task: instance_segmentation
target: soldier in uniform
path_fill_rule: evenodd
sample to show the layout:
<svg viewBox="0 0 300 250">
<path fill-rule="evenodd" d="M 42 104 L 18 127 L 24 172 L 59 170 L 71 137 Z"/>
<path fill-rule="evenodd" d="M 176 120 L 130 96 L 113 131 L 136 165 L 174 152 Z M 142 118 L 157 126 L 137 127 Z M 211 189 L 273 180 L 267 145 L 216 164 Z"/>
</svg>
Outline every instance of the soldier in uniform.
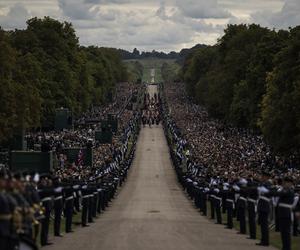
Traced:
<svg viewBox="0 0 300 250">
<path fill-rule="evenodd" d="M 64 189 L 65 205 L 64 213 L 65 217 L 65 229 L 66 233 L 70 233 L 73 232 L 72 229 L 73 208 L 73 203 L 74 199 L 73 194 L 73 188 L 71 183 L 65 183 Z"/>
<path fill-rule="evenodd" d="M 278 232 L 280 231 L 279 224 L 278 207 L 278 199 L 280 198 L 276 197 L 273 197 L 273 201 L 275 209 L 275 231 Z M 282 189 L 282 179 L 278 178 L 280 179 L 277 179 L 277 183 L 276 188 L 279 193 Z"/>
<path fill-rule="evenodd" d="M 214 205 L 216 212 L 216 217 L 217 221 L 216 223 L 218 224 L 222 224 L 222 216 L 221 212 L 222 204 L 222 194 L 219 188 L 216 187 L 214 190 Z"/>
<path fill-rule="evenodd" d="M 214 208 L 215 200 L 215 195 L 213 189 L 211 188 L 209 192 L 209 196 L 210 206 L 211 215 L 210 219 L 213 219 L 214 221 L 215 217 L 215 206 Z"/>
<path fill-rule="evenodd" d="M 295 220 L 297 220 L 298 227 L 297 230 L 300 231 L 300 225 L 299 227 L 300 223 L 300 199 L 298 199 L 298 202 L 295 207 Z M 295 192 L 297 192 L 299 198 L 300 192 L 300 186 L 297 186 L 295 190 Z"/>
<path fill-rule="evenodd" d="M 52 184 L 48 178 L 47 176 L 43 176 L 39 185 L 39 194 L 43 208 L 44 208 L 44 218 L 42 219 L 41 228 L 41 245 L 43 246 L 53 244 L 48 241 L 48 239 L 49 228 L 51 209 L 52 211 L 52 201 L 53 189 Z"/>
<path fill-rule="evenodd" d="M 63 210 L 63 189 L 59 180 L 56 178 L 53 183 L 54 185 L 54 236 L 58 237 L 62 237 L 61 233 L 60 232 L 61 222 L 61 218 Z"/>
<path fill-rule="evenodd" d="M 233 228 L 233 212 L 235 208 L 235 194 L 234 190 L 232 186 L 229 186 L 227 191 L 226 198 L 227 196 L 226 201 L 227 219 L 227 224 L 226 228 L 231 229 Z"/>
<path fill-rule="evenodd" d="M 240 225 L 240 229 L 239 233 L 242 234 L 246 234 L 246 216 L 247 198 L 246 200 L 247 195 L 245 187 L 246 187 L 247 183 L 247 181 L 243 178 L 242 178 L 239 183 L 241 187 L 240 191 L 239 192 L 240 195 L 237 201 L 238 218 L 239 220 Z"/>
<path fill-rule="evenodd" d="M 258 199 L 257 190 L 257 186 L 258 184 L 253 181 L 249 182 L 248 183 L 248 192 L 247 197 L 248 195 L 247 201 L 248 215 L 248 219 L 250 239 L 256 239 L 256 220 L 257 202 L 257 197 Z"/>
<path fill-rule="evenodd" d="M 291 230 L 293 218 L 293 214 L 294 206 L 293 208 L 295 194 L 294 196 L 293 180 L 289 177 L 285 177 L 282 190 L 272 195 L 275 195 L 279 197 L 278 205 L 278 209 L 279 227 L 281 235 L 282 243 L 282 250 L 291 250 Z"/>
<path fill-rule="evenodd" d="M 209 192 L 209 188 L 205 187 L 202 188 L 201 197 L 201 210 L 204 216 L 208 215 L 207 214 L 207 193 Z"/>
<path fill-rule="evenodd" d="M 5 178 L 5 173 L 1 173 L 0 176 L 0 244 L 1 248 L 9 250 L 13 249 L 11 243 L 10 234 L 11 236 L 11 230 L 13 226 L 12 223 L 12 212 L 7 198 L 6 189 L 6 184 L 7 180 Z"/>
<path fill-rule="evenodd" d="M 94 200 L 94 190 L 92 185 L 90 184 L 88 184 L 88 197 L 89 195 L 88 200 L 89 200 L 88 205 L 88 223 L 92 223 L 94 222 L 93 218 L 93 214 Z"/>
<path fill-rule="evenodd" d="M 88 226 L 87 221 L 88 216 L 89 200 L 89 195 L 88 188 L 86 184 L 85 184 L 81 187 L 82 199 L 82 210 L 81 223 L 83 227 L 87 227 Z"/>
<path fill-rule="evenodd" d="M 37 188 L 37 184 L 39 180 L 39 175 L 35 174 L 34 173 L 34 178 L 32 179 L 30 188 L 31 190 L 31 197 L 33 212 L 34 221 L 33 222 L 33 230 L 34 230 L 32 238 L 35 243 L 39 234 L 40 228 L 40 220 L 41 220 L 43 216 L 43 212 L 41 207 L 40 204 L 40 199 Z"/>
<path fill-rule="evenodd" d="M 75 213 L 80 212 L 80 204 L 81 196 L 80 185 L 78 185 L 78 183 L 74 181 L 73 185 L 74 184 L 73 188 L 74 190 L 74 213 L 77 214 Z"/>
<path fill-rule="evenodd" d="M 257 209 L 258 213 L 258 222 L 260 226 L 261 230 L 261 242 L 256 244 L 259 245 L 264 246 L 268 246 L 269 244 L 269 227 L 268 229 L 269 224 L 268 219 L 269 221 L 270 207 L 270 203 L 271 201 L 269 193 L 271 189 L 271 184 L 269 180 L 270 176 L 270 174 L 266 172 L 263 172 L 261 178 L 261 182 L 259 187 L 258 188 L 258 194 L 259 196 Z"/>
<path fill-rule="evenodd" d="M 293 219 L 294 217 L 293 224 L 293 236 L 296 237 L 298 236 L 299 231 L 298 226 L 299 228 L 299 222 L 297 218 L 296 217 L 296 211 L 293 211 Z M 293 206 L 293 208 L 297 208 L 296 207 L 299 202 L 299 194 L 297 193 L 295 193 L 294 201 Z"/>
</svg>

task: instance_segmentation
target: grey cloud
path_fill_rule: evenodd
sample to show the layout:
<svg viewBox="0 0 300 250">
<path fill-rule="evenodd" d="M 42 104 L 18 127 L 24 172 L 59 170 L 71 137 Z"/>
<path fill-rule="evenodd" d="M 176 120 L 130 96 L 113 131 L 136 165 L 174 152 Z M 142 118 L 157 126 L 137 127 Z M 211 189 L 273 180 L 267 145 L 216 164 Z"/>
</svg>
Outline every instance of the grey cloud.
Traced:
<svg viewBox="0 0 300 250">
<path fill-rule="evenodd" d="M 165 2 L 163 1 L 162 1 L 159 8 L 156 12 L 156 15 L 163 20 L 169 19 L 168 18 L 166 12 Z"/>
<path fill-rule="evenodd" d="M 177 0 L 176 3 L 181 12 L 186 16 L 189 17 L 197 19 L 212 18 L 228 18 L 232 16 L 229 11 L 223 8 L 219 5 L 217 0 L 209 0 L 211 1 L 203 0 L 187 0 L 183 1 L 181 0 Z"/>
<path fill-rule="evenodd" d="M 218 31 L 223 29 L 223 26 L 214 26 L 211 24 L 206 23 L 203 19 L 197 19 L 186 16 L 179 10 L 177 9 L 173 9 L 171 14 L 168 16 L 166 13 L 165 3 L 163 1 L 156 13 L 157 16 L 164 21 L 168 20 L 171 21 L 176 24 L 181 24 L 187 27 L 185 28 L 187 29 L 191 29 L 196 32 L 199 32 L 214 33 Z"/>
<path fill-rule="evenodd" d="M 130 0 L 86 0 L 83 2 L 90 4 L 108 4 L 112 3 L 117 4 L 122 4 L 129 3 L 132 1 Z"/>
<path fill-rule="evenodd" d="M 83 45 L 94 45 L 116 47 L 147 49 L 157 49 L 178 50 L 182 47 L 204 42 L 213 43 L 217 41 L 217 37 L 222 35 L 224 27 L 227 23 L 254 22 L 271 27 L 284 27 L 293 26 L 300 23 L 299 12 L 299 0 L 253 0 L 249 1 L 241 0 L 50 0 L 46 1 L 34 0 L 0 0 L 0 6 L 4 4 L 5 8 L 4 13 L 9 9 L 7 16 L 0 16 L 0 25 L 8 29 L 25 27 L 27 19 L 33 15 L 42 16 L 49 15 L 60 20 L 66 20 L 72 22 Z"/>
<path fill-rule="evenodd" d="M 91 4 L 87 3 L 82 0 L 75 1 L 73 0 L 58 0 L 59 6 L 61 10 L 62 10 L 64 15 L 72 19 L 79 20 L 85 20 L 94 19 L 97 14 L 97 12 L 96 10 L 92 10 L 90 9 L 94 6 Z"/>
<path fill-rule="evenodd" d="M 300 25 L 300 5 L 298 0 L 285 0 L 284 5 L 281 11 L 277 12 L 267 11 L 263 11 L 257 12 L 251 15 L 251 21 L 257 22 L 263 25 L 265 25 L 273 28 L 284 28 L 293 27 L 299 25 Z"/>
<path fill-rule="evenodd" d="M 14 29 L 19 28 L 19 29 L 27 27 L 26 26 L 26 21 L 31 17 L 29 12 L 24 6 L 22 3 L 16 3 L 16 4 L 10 7 L 9 10 L 8 14 L 4 16 L 0 16 L 0 26 L 1 26 L 5 29 Z"/>
</svg>

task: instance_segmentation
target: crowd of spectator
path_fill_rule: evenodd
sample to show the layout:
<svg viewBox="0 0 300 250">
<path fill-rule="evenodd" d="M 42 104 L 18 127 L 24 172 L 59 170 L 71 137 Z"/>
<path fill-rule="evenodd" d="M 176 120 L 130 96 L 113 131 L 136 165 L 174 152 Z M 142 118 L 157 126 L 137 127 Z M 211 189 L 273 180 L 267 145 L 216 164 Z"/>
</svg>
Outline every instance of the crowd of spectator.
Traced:
<svg viewBox="0 0 300 250">
<path fill-rule="evenodd" d="M 196 104 L 187 96 L 183 83 L 166 84 L 166 98 L 168 105 L 170 115 L 189 150 L 190 155 L 196 162 L 215 174 L 223 176 L 227 176 L 234 179 L 239 176 L 246 177 L 250 175 L 257 176 L 262 170 L 267 171 L 274 176 L 290 176 L 299 182 L 300 178 L 299 161 L 295 156 L 285 157 L 281 157 L 274 154 L 261 135 L 252 132 L 245 129 L 237 128 L 231 126 L 210 117 L 206 109 L 201 106 Z"/>
</svg>

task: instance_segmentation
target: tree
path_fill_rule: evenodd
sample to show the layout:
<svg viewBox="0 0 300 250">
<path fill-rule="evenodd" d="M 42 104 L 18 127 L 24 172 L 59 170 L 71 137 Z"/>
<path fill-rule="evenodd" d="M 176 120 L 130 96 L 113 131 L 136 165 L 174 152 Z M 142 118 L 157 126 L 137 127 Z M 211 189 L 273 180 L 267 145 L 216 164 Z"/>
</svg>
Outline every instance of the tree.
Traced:
<svg viewBox="0 0 300 250">
<path fill-rule="evenodd" d="M 93 105 L 100 105 L 109 100 L 109 94 L 114 92 L 117 82 L 128 80 L 127 70 L 121 59 L 119 52 L 115 49 L 92 47 L 80 47 L 75 31 L 71 23 L 57 21 L 49 17 L 42 18 L 33 18 L 27 21 L 27 29 L 7 32 L 0 28 L 0 142 L 4 141 L 13 135 L 16 130 L 40 127 L 52 127 L 56 109 L 62 107 L 69 108 L 75 115 L 79 115 Z"/>
<path fill-rule="evenodd" d="M 287 42 L 287 46 L 278 53 L 275 60 L 275 67 L 272 73 L 268 75 L 267 84 L 267 91 L 264 97 L 262 105 L 262 114 L 261 127 L 265 137 L 275 150 L 281 152 L 288 154 L 295 153 L 295 152 L 299 153 L 300 139 L 300 66 L 299 56 L 300 50 L 300 27 L 295 28 L 290 30 L 290 35 Z"/>
</svg>

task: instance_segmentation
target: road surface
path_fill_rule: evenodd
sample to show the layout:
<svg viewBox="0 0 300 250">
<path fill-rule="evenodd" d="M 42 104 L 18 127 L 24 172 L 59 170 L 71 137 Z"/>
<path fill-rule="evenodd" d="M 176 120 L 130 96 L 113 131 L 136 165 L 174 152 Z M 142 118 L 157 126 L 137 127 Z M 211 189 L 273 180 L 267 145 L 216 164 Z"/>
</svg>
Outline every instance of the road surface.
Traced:
<svg viewBox="0 0 300 250">
<path fill-rule="evenodd" d="M 136 155 L 128 180 L 105 213 L 101 215 L 99 219 L 88 228 L 76 228 L 76 232 L 55 240 L 54 245 L 42 248 L 46 250 L 116 250 L 120 249 L 137 250 L 218 250 L 239 250 L 272 249 L 255 246 L 255 241 L 246 239 L 246 236 L 237 235 L 235 230 L 227 230 L 221 225 L 216 225 L 200 214 L 186 197 L 178 183 L 170 161 L 166 140 L 161 126 L 155 126 L 151 128 L 142 128 L 138 141 Z M 149 86 L 151 92 L 156 91 L 156 86 Z"/>
</svg>

